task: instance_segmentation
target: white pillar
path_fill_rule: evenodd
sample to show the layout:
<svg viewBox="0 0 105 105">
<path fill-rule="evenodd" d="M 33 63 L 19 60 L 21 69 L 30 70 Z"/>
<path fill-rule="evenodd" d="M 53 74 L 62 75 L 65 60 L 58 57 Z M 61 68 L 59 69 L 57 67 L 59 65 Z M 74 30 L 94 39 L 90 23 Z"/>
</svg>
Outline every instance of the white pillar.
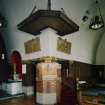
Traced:
<svg viewBox="0 0 105 105">
<path fill-rule="evenodd" d="M 61 77 L 61 65 L 55 62 L 51 62 L 50 60 L 50 63 L 47 59 L 47 61 L 43 62 L 37 64 L 36 83 L 36 103 L 41 104 L 46 104 L 50 105 L 48 104 L 52 105 L 57 103 L 59 98 L 60 93 Z"/>
</svg>

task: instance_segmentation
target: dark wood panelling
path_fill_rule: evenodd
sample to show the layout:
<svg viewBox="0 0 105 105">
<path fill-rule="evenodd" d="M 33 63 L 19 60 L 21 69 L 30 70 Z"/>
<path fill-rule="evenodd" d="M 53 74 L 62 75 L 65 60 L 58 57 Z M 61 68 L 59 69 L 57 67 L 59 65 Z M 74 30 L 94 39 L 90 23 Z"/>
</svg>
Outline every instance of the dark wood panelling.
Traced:
<svg viewBox="0 0 105 105">
<path fill-rule="evenodd" d="M 23 74 L 23 86 L 33 86 L 34 85 L 35 77 L 35 65 L 33 64 L 27 64 L 26 67 L 26 74 Z"/>
<path fill-rule="evenodd" d="M 61 93 L 61 98 L 60 105 L 76 105 L 76 103 L 80 103 L 81 102 L 77 97 L 76 81 L 77 76 L 80 80 L 84 80 L 88 82 L 89 81 L 90 83 L 91 77 L 91 65 L 89 64 L 84 63 L 76 61 L 70 61 L 72 62 L 68 61 L 63 61 L 59 63 L 63 64 L 62 65 L 61 75 L 62 77 L 62 84 L 61 88 L 62 86 Z"/>
<path fill-rule="evenodd" d="M 91 76 L 97 83 L 105 83 L 105 65 L 92 65 Z"/>
<path fill-rule="evenodd" d="M 71 73 L 69 62 L 70 61 L 62 61 L 61 64 L 62 64 L 61 75 L 62 80 L 61 91 L 60 105 L 76 105 L 76 78 L 69 76 L 69 73 Z"/>
<path fill-rule="evenodd" d="M 80 80 L 87 80 L 87 82 L 90 78 L 91 74 L 91 68 L 90 64 L 88 64 L 80 62 L 75 62 L 75 65 L 77 65 L 73 67 L 77 67 L 75 69 L 76 73 L 76 77 L 79 77 Z"/>
</svg>

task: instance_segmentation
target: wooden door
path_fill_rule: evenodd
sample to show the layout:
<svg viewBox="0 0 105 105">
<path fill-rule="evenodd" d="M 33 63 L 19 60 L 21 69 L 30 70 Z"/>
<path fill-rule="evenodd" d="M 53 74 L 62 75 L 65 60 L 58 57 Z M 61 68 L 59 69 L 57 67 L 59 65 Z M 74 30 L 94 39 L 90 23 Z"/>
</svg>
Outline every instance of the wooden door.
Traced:
<svg viewBox="0 0 105 105">
<path fill-rule="evenodd" d="M 61 89 L 62 87 L 61 92 L 61 98 L 60 105 L 76 105 L 76 99 L 77 101 L 76 94 L 76 79 L 73 77 L 69 76 L 70 74 L 69 75 L 70 71 L 69 62 L 68 61 L 64 61 L 60 63 L 62 64 L 61 76 L 62 80 L 62 84 Z"/>
<path fill-rule="evenodd" d="M 10 57 L 10 62 L 15 66 L 14 71 L 15 69 L 16 74 L 18 74 L 20 79 L 22 79 L 22 63 L 21 54 L 17 51 L 13 51 Z"/>
</svg>

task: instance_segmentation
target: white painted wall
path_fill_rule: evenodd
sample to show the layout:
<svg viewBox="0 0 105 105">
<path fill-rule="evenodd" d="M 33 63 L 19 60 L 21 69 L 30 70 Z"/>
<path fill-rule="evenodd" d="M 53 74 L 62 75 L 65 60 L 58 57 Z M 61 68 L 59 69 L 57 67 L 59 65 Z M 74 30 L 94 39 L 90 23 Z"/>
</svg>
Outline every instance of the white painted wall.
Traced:
<svg viewBox="0 0 105 105">
<path fill-rule="evenodd" d="M 96 31 L 92 31 L 88 29 L 89 20 L 85 23 L 82 23 L 81 19 L 84 14 L 85 11 L 89 6 L 92 2 L 91 0 L 52 0 L 52 9 L 56 9 L 60 10 L 60 8 L 63 8 L 70 19 L 74 20 L 80 27 L 80 30 L 77 32 L 70 35 L 65 36 L 63 37 L 68 39 L 72 44 L 71 53 L 69 56 L 69 57 L 65 55 L 59 54 L 56 52 L 54 52 L 54 46 L 52 47 L 50 46 L 49 48 L 51 49 L 48 49 L 51 55 L 51 51 L 53 51 L 53 54 L 57 56 L 65 56 L 66 57 L 69 59 L 80 61 L 88 63 L 93 63 L 94 58 L 94 54 L 96 50 L 98 39 L 99 41 L 100 37 L 99 32 L 100 34 L 103 30 Z M 22 59 L 30 59 L 35 57 L 36 56 L 41 56 L 42 52 L 29 55 L 25 55 L 24 46 L 24 42 L 36 37 L 35 36 L 27 34 L 29 33 L 22 32 L 17 29 L 16 25 L 28 16 L 35 5 L 37 6 L 37 9 L 46 9 L 47 7 L 47 0 L 10 0 L 8 3 L 7 0 L 2 0 L 4 9 L 4 12 L 7 18 L 8 22 L 8 28 L 5 29 L 4 35 L 6 43 L 6 45 L 8 53 L 9 54 L 14 50 L 18 50 L 21 54 L 22 55 Z M 51 36 L 50 38 L 48 37 L 50 41 L 55 38 L 56 40 L 55 36 Z M 43 41 L 48 40 L 46 39 L 45 39 L 44 35 L 41 35 L 42 38 L 43 36 Z M 55 44 L 55 40 L 51 43 Z M 44 54 L 47 54 L 49 52 L 44 52 Z M 43 43 L 46 44 L 46 42 Z M 45 33 L 47 33 L 46 31 Z"/>
<path fill-rule="evenodd" d="M 97 49 L 96 60 L 96 64 L 99 65 L 105 65 L 105 33 L 104 33 L 99 44 L 98 48 Z"/>
</svg>

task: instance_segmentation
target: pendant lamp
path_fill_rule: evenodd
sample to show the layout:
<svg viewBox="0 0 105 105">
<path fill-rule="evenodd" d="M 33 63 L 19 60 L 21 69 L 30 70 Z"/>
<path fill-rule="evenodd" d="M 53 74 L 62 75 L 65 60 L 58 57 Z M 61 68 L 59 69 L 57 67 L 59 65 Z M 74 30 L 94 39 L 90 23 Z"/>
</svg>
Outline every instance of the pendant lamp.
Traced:
<svg viewBox="0 0 105 105">
<path fill-rule="evenodd" d="M 98 0 L 96 0 L 95 4 L 93 7 L 95 10 L 95 14 L 94 12 L 90 22 L 89 28 L 95 30 L 97 30 L 103 27 L 104 27 L 104 22 L 101 14 L 101 10 L 100 9 Z M 94 7 L 95 6 L 95 9 Z"/>
</svg>

